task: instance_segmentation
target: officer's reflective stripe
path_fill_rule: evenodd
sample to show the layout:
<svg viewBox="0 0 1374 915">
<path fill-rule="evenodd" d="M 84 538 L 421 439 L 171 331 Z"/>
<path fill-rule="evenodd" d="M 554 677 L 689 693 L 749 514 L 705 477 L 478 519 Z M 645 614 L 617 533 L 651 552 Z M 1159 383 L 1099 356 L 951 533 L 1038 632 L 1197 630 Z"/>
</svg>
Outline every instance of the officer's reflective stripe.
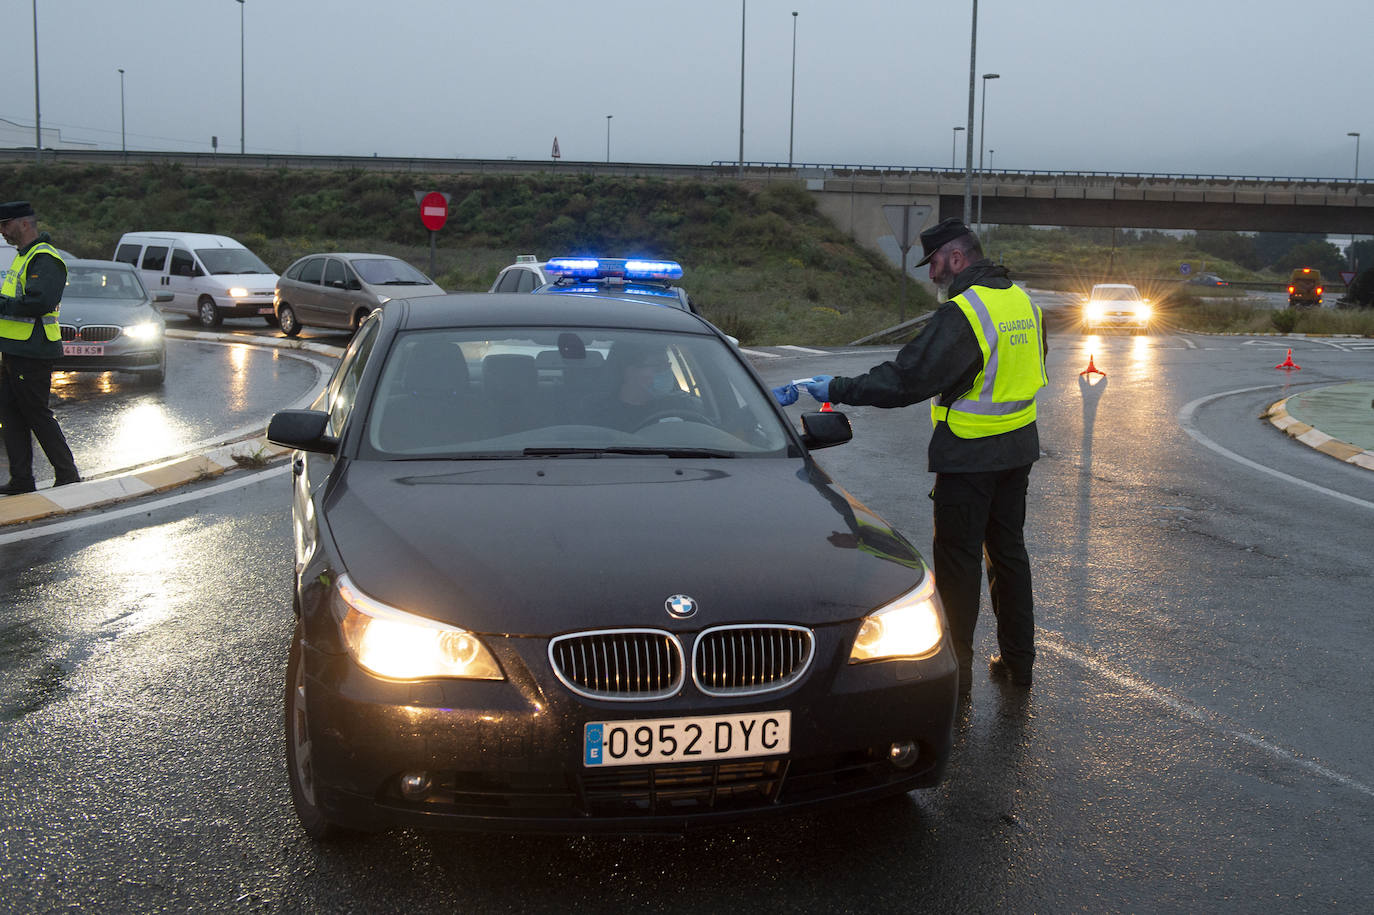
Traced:
<svg viewBox="0 0 1374 915">
<path fill-rule="evenodd" d="M 985 402 L 973 400 L 958 400 L 949 405 L 937 405 L 935 409 L 943 412 L 939 419 L 946 418 L 950 410 L 954 409 L 961 412 L 987 416 L 1001 416 L 1013 414 L 1029 407 L 1035 403 L 1034 399 L 1017 401 L 1003 402 Z"/>
<path fill-rule="evenodd" d="M 45 242 L 37 242 L 23 254 L 16 254 L 0 288 L 0 295 L 9 298 L 19 298 L 25 293 L 24 282 L 28 264 L 37 254 L 47 254 L 57 259 L 65 268 L 66 262 L 56 248 Z M 5 315 L 0 317 L 0 338 L 24 341 L 30 338 L 39 319 L 34 317 Z M 60 304 L 40 317 L 45 339 L 51 342 L 58 342 L 61 338 L 59 323 Z"/>
</svg>

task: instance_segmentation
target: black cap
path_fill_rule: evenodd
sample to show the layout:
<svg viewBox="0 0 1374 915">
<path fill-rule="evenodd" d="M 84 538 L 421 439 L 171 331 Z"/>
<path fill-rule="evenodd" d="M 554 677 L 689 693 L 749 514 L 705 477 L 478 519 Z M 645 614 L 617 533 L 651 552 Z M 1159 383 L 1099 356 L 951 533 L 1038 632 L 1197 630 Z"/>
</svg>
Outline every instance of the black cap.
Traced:
<svg viewBox="0 0 1374 915">
<path fill-rule="evenodd" d="M 943 220 L 920 234 L 920 239 L 925 257 L 914 266 L 920 267 L 928 263 L 936 251 L 952 240 L 967 234 L 973 234 L 971 229 L 958 218 L 951 217 Z"/>
<path fill-rule="evenodd" d="M 35 215 L 35 211 L 28 201 L 14 201 L 12 202 L 0 203 L 0 222 L 23 217 Z"/>
</svg>

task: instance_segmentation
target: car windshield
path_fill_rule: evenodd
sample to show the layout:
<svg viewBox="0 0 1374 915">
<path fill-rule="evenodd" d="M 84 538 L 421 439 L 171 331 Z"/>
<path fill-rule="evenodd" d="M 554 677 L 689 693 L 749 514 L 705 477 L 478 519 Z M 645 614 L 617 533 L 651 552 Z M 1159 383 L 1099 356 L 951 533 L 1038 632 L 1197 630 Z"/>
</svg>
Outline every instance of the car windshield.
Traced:
<svg viewBox="0 0 1374 915">
<path fill-rule="evenodd" d="M 127 268 L 107 267 L 89 267 L 77 265 L 69 265 L 63 299 L 85 299 L 108 300 L 112 302 L 131 302 L 142 301 L 147 298 L 146 291 L 135 271 Z"/>
<path fill-rule="evenodd" d="M 380 459 L 595 457 L 641 454 L 724 458 L 783 454 L 790 440 L 771 402 L 728 344 L 713 336 L 573 327 L 553 328 L 481 328 L 414 331 L 398 335 L 388 354 L 367 421 L 365 449 Z"/>
<path fill-rule="evenodd" d="M 1131 301 L 1138 300 L 1140 296 L 1136 288 L 1132 286 L 1095 286 L 1090 297 L 1096 300 L 1115 301 Z"/>
<path fill-rule="evenodd" d="M 241 248 L 198 248 L 196 254 L 212 275 L 269 274 L 274 273 L 265 263 L 249 250 Z"/>
<path fill-rule="evenodd" d="M 350 262 L 364 282 L 370 285 L 429 285 L 430 281 L 426 276 L 405 262 L 392 258 L 370 258 L 366 259 L 355 259 Z"/>
</svg>

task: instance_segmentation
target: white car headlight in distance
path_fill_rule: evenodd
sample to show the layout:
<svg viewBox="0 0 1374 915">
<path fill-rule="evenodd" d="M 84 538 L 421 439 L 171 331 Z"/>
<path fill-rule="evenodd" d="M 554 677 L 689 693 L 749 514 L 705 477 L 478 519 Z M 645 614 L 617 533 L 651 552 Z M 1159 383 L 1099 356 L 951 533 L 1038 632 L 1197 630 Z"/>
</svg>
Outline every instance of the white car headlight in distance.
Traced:
<svg viewBox="0 0 1374 915">
<path fill-rule="evenodd" d="M 158 324 L 151 322 L 147 322 L 131 326 L 124 327 L 123 330 L 124 335 L 136 340 L 149 340 L 154 339 L 161 333 L 161 329 Z"/>
<path fill-rule="evenodd" d="M 1084 312 L 1088 320 L 1100 320 L 1105 314 L 1106 308 L 1103 303 L 1096 301 L 1089 301 L 1085 307 Z"/>
<path fill-rule="evenodd" d="M 346 643 L 355 660 L 368 671 L 385 678 L 403 680 L 450 678 L 500 680 L 504 678 L 494 658 L 478 638 L 465 630 L 405 612 L 375 600 L 361 593 L 345 574 L 337 581 L 337 593 L 345 608 L 342 629 Z"/>
<path fill-rule="evenodd" d="M 1136 317 L 1142 320 L 1149 320 L 1152 315 L 1152 308 L 1147 302 L 1137 303 L 1134 309 Z"/>
<path fill-rule="evenodd" d="M 248 291 L 242 287 L 234 287 L 227 290 L 228 296 L 232 298 L 243 298 L 248 296 Z"/>
<path fill-rule="evenodd" d="M 918 658 L 931 655 L 939 649 L 943 635 L 942 610 L 932 574 L 928 571 L 918 587 L 864 618 L 851 652 L 850 663 L 899 658 Z"/>
</svg>

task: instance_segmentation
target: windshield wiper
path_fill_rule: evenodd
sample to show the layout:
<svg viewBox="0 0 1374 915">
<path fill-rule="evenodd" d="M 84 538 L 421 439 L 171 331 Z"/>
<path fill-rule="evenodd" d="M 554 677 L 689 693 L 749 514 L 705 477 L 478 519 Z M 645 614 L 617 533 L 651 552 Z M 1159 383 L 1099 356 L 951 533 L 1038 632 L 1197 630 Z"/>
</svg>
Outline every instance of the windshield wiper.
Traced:
<svg viewBox="0 0 1374 915">
<path fill-rule="evenodd" d="M 598 457 L 603 455 L 662 456 L 678 458 L 706 457 L 715 458 L 729 458 L 734 456 L 734 452 L 717 449 L 701 448 L 642 446 L 643 447 L 614 446 L 595 448 L 554 447 L 533 447 L 524 449 L 523 454 L 530 457 L 549 457 L 572 456 Z"/>
</svg>

